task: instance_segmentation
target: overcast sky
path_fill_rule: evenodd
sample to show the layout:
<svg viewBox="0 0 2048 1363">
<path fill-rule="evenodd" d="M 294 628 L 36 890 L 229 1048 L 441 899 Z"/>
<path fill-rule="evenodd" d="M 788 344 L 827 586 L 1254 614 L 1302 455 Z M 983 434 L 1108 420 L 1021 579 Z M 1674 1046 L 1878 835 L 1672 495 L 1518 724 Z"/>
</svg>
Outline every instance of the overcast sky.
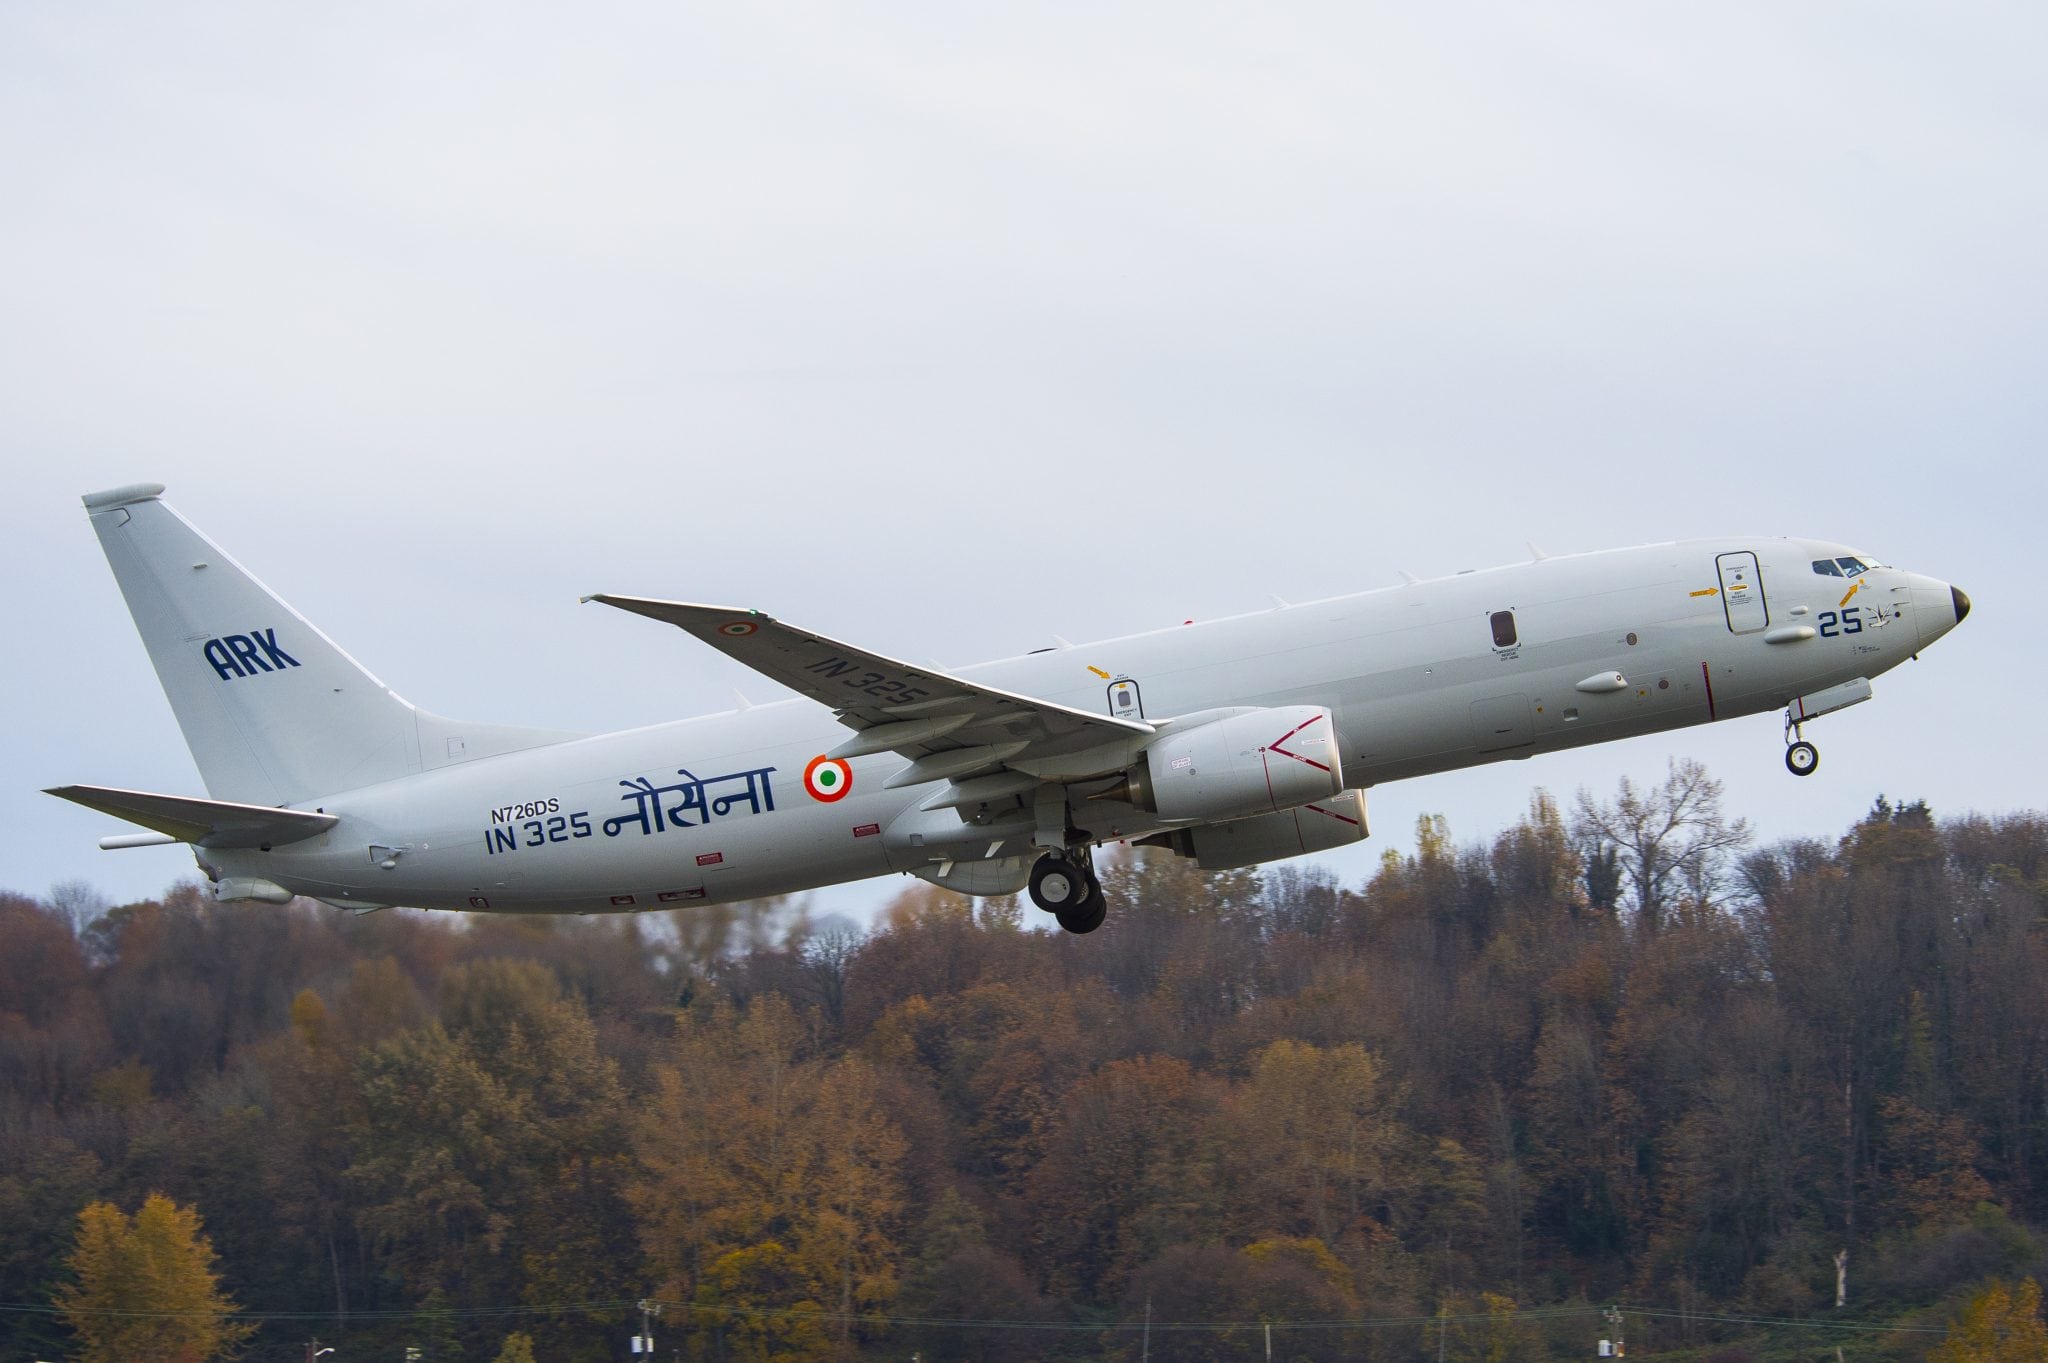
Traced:
<svg viewBox="0 0 2048 1363">
<path fill-rule="evenodd" d="M 594 590 L 745 604 L 898 655 L 953 664 L 1257 608 L 1527 557 L 1689 536 L 1799 534 L 1831 538 L 1965 587 L 1977 613 L 1921 660 L 1877 681 L 1875 702 L 1812 725 L 1824 762 L 1810 780 L 1786 774 L 1774 715 L 1375 790 L 1375 840 L 1332 864 L 1356 881 L 1429 810 L 1471 840 L 1510 824 L 1537 783 L 1567 795 L 1700 756 L 1765 836 L 1835 835 L 1882 791 L 1952 813 L 2043 808 L 2042 660 L 2022 568 L 2040 558 L 2048 405 L 2047 11 L 2036 4 L 608 5 L 0 3 L 0 545 L 10 662 L 0 673 L 0 887 L 31 893 L 84 877 L 116 901 L 154 894 L 194 869 L 185 849 L 95 850 L 117 822 L 36 793 L 72 781 L 198 794 L 203 790 L 77 500 L 91 489 L 160 480 L 170 502 L 411 701 L 459 717 L 602 731 L 699 713 L 776 690 L 674 630 L 576 601 Z M 877 903 L 899 882 L 873 882 L 828 906 Z"/>
</svg>

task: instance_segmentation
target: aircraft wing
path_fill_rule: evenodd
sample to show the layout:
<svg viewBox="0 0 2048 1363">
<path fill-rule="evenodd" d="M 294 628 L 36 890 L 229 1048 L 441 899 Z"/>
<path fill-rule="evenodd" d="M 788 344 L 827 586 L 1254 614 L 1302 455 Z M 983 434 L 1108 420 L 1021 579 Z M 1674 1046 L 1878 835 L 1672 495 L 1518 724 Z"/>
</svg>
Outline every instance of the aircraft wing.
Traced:
<svg viewBox="0 0 2048 1363">
<path fill-rule="evenodd" d="M 1056 757 L 1155 731 L 1152 726 L 1018 695 L 864 650 L 781 622 L 757 611 L 611 595 L 584 598 L 670 623 L 781 684 L 831 708 L 839 720 L 858 734 L 828 755 L 843 759 L 891 750 L 913 760 L 912 767 L 889 781 L 891 785 L 967 775 L 1012 764 Z"/>
<path fill-rule="evenodd" d="M 47 789 L 48 793 L 159 832 L 179 841 L 212 848 L 248 848 L 292 843 L 316 836 L 338 822 L 336 815 L 102 787 L 74 785 Z"/>
</svg>

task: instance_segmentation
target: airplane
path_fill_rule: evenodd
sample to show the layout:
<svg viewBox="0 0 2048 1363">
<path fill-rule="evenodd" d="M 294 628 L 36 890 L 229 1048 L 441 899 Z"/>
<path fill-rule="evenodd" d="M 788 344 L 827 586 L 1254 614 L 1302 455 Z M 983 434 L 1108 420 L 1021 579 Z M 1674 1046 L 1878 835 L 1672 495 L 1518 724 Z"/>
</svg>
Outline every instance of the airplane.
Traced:
<svg viewBox="0 0 2048 1363">
<path fill-rule="evenodd" d="M 1025 893 L 1069 933 L 1093 932 L 1107 912 L 1092 852 L 1110 842 L 1166 849 L 1207 869 L 1237 868 L 1338 848 L 1368 837 L 1366 789 L 1381 783 L 1785 708 L 1785 765 L 1808 777 L 1820 760 L 1803 724 L 1871 697 L 1871 680 L 1958 626 L 1972 606 L 1962 590 L 1831 543 L 1791 538 L 1697 539 L 1531 561 L 1031 654 L 949 672 L 888 657 L 746 609 L 604 593 L 584 599 L 674 626 L 796 693 L 795 699 L 596 736 L 454 721 L 408 704 L 175 512 L 152 483 L 90 494 L 82 500 L 205 783 L 206 799 L 75 784 L 47 792 L 150 830 L 102 838 L 101 848 L 189 843 L 218 900 L 284 903 L 303 895 L 355 912 L 394 906 L 515 913 L 643 912 L 783 894 L 899 872 L 975 897 Z"/>
</svg>

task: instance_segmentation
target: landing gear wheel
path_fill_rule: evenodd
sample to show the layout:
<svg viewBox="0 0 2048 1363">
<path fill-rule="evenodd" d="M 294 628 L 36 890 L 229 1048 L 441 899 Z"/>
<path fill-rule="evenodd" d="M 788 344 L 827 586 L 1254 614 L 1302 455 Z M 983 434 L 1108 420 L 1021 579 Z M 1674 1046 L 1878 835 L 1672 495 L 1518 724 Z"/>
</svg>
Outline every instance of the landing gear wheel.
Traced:
<svg viewBox="0 0 2048 1363">
<path fill-rule="evenodd" d="M 1056 920 L 1062 929 L 1072 934 L 1087 934 L 1100 927 L 1106 916 L 1106 900 L 1097 886 L 1088 899 L 1069 910 L 1063 910 L 1056 913 Z"/>
<path fill-rule="evenodd" d="M 1080 910 L 1091 897 L 1090 890 L 1094 883 L 1080 866 L 1060 855 L 1050 854 L 1039 859 L 1030 872 L 1028 892 L 1036 908 L 1059 915 Z"/>
<path fill-rule="evenodd" d="M 1794 775 L 1803 777 L 1811 775 L 1817 768 L 1820 760 L 1817 749 L 1812 743 L 1802 740 L 1792 744 L 1787 748 L 1785 759 L 1787 767 Z"/>
</svg>

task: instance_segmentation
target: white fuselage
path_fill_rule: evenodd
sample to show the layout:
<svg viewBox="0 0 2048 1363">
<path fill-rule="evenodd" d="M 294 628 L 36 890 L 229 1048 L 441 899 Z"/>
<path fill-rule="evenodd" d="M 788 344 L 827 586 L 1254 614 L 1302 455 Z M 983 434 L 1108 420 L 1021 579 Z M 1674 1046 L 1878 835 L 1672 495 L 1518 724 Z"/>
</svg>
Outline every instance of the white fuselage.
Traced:
<svg viewBox="0 0 2048 1363">
<path fill-rule="evenodd" d="M 1820 542 L 1776 539 L 1676 543 L 1549 559 L 1007 659 L 961 671 L 971 681 L 1082 710 L 1157 721 L 1225 706 L 1325 705 L 1334 713 L 1345 786 L 1355 787 L 1766 711 L 1898 665 L 1957 622 L 1947 583 L 1883 567 L 1851 579 L 1814 572 L 1811 562 L 1852 552 Z M 269 851 L 203 851 L 223 876 L 257 878 L 335 902 L 539 912 L 644 910 L 786 893 L 859 878 L 1029 852 L 1031 815 L 1013 801 L 976 809 L 920 809 L 939 784 L 886 787 L 906 759 L 890 752 L 851 759 L 852 783 L 825 800 L 805 782 L 806 767 L 848 737 L 825 706 L 801 699 L 482 758 L 295 805 L 341 817 L 326 834 Z M 1127 803 L 1076 802 L 1074 819 L 1097 842 L 1146 836 L 1168 825 Z M 1741 554 L 1755 555 L 1746 581 L 1725 580 Z"/>
</svg>

